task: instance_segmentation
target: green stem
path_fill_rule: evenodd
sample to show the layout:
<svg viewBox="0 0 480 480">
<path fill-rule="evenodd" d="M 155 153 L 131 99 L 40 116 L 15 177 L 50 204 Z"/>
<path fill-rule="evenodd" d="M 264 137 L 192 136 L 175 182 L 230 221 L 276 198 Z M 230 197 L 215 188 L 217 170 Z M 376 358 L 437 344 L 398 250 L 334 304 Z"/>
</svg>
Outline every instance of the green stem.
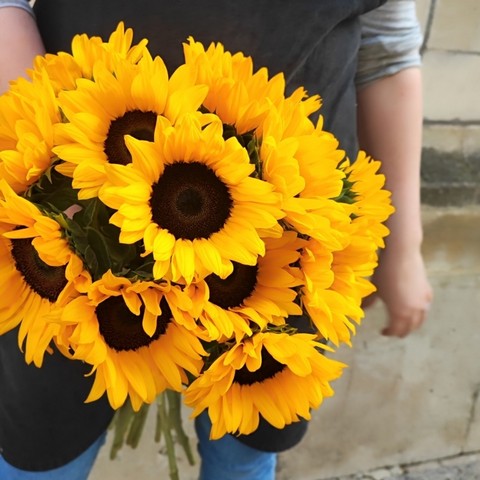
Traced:
<svg viewBox="0 0 480 480">
<path fill-rule="evenodd" d="M 143 404 L 138 412 L 134 413 L 134 415 L 128 434 L 126 442 L 131 448 L 135 449 L 138 445 L 146 422 L 149 409 L 149 404 Z"/>
<path fill-rule="evenodd" d="M 171 432 L 171 427 L 168 412 L 167 414 L 166 395 L 162 394 L 157 397 L 157 407 L 160 413 L 161 425 L 166 447 L 169 466 L 170 480 L 179 480 L 179 474 L 175 456 L 175 450 L 173 438 Z"/>
<path fill-rule="evenodd" d="M 124 442 L 125 435 L 131 423 L 134 413 L 132 408 L 130 402 L 126 402 L 115 414 L 112 424 L 114 431 L 114 435 L 112 444 L 110 452 L 110 459 L 115 459 L 118 452 L 123 446 Z"/>
<path fill-rule="evenodd" d="M 155 430 L 154 439 L 157 444 L 161 441 L 162 431 L 162 417 L 161 412 L 159 407 L 157 405 L 156 420 Z M 158 399 L 157 402 L 158 404 Z"/>
<path fill-rule="evenodd" d="M 189 438 L 183 428 L 182 420 L 181 415 L 181 410 L 180 393 L 168 390 L 167 390 L 166 394 L 168 402 L 169 412 L 169 417 L 177 436 L 177 440 L 183 448 L 188 460 L 190 465 L 194 465 L 195 461 L 190 445 Z"/>
</svg>

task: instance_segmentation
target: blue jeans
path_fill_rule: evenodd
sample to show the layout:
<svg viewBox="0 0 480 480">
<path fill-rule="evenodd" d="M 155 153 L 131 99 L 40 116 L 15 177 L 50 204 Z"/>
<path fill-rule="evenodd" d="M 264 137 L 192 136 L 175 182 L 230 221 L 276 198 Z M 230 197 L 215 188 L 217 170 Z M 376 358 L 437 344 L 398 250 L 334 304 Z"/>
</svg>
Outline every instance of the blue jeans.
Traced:
<svg viewBox="0 0 480 480">
<path fill-rule="evenodd" d="M 208 414 L 204 413 L 195 420 L 195 427 L 198 438 L 198 448 L 201 458 L 201 463 L 199 480 L 274 480 L 277 455 L 273 453 L 259 451 L 244 444 L 230 435 L 226 435 L 219 440 L 209 441 L 209 434 L 211 425 Z"/>
<path fill-rule="evenodd" d="M 104 443 L 106 434 L 102 434 L 98 440 L 79 456 L 67 464 L 52 470 L 38 472 L 20 470 L 10 465 L 0 455 L 0 479 L 5 480 L 86 480 L 88 477 L 93 466 L 94 462 L 101 447 Z"/>
</svg>

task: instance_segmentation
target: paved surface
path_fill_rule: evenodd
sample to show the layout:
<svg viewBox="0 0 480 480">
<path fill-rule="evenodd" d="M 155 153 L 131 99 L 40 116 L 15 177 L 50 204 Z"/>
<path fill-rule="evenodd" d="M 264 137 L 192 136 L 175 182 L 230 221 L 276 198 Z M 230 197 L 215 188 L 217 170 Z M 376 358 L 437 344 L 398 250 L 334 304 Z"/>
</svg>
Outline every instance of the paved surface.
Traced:
<svg viewBox="0 0 480 480">
<path fill-rule="evenodd" d="M 480 480 L 480 452 L 458 456 L 406 466 L 398 466 L 387 468 L 376 469 L 366 473 L 359 473 L 352 475 L 331 478 L 327 480 Z"/>
<path fill-rule="evenodd" d="M 408 465 L 379 468 L 366 472 L 351 475 L 318 479 L 314 480 L 480 480 L 480 451 L 467 454 Z M 134 473 L 134 469 L 125 477 L 125 471 L 115 468 L 120 460 L 106 463 L 104 458 L 104 466 L 111 466 L 106 470 L 95 470 L 90 480 L 117 480 L 121 478 L 140 480 L 145 478 L 141 468 Z M 155 472 L 154 477 L 159 480 L 167 480 L 166 470 L 167 462 L 164 454 L 156 452 L 153 463 L 144 457 L 144 462 L 157 467 L 148 469 Z M 197 478 L 197 467 L 192 467 L 186 464 L 183 459 L 179 458 L 180 480 L 193 480 Z M 285 477 L 282 471 L 282 460 L 279 461 L 278 477 L 290 480 L 304 480 L 313 478 L 304 471 L 300 472 L 296 476 Z M 131 455 L 126 450 L 127 456 Z M 217 479 L 221 480 L 230 480 L 228 479 Z"/>
</svg>

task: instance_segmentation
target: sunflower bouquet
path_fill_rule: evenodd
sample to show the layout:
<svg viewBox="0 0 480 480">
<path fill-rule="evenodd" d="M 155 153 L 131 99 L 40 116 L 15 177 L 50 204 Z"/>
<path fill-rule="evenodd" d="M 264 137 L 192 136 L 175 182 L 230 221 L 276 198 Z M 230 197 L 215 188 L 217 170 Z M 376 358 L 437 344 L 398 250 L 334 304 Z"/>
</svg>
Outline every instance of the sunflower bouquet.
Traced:
<svg viewBox="0 0 480 480">
<path fill-rule="evenodd" d="M 41 367 L 45 353 L 57 352 L 90 365 L 94 379 L 88 403 L 106 395 L 113 409 L 139 411 L 167 393 L 177 392 L 196 416 L 207 410 L 212 423 L 211 438 L 216 439 L 226 434 L 250 434 L 258 428 L 260 416 L 278 429 L 309 416 L 333 391 L 329 383 L 340 376 L 345 365 L 331 358 L 335 345 L 349 343 L 363 315 L 361 300 L 375 289 L 369 280 L 388 231 L 384 223 L 393 211 L 378 163 L 361 151 L 354 163 L 348 159 L 334 136 L 309 118 L 321 107 L 320 97 L 307 95 L 303 87 L 286 96 L 284 75 L 269 76 L 265 67 L 254 71 L 252 59 L 242 53 L 230 53 L 220 44 L 205 46 L 191 38 L 184 44 L 184 63 L 170 74 L 161 58 L 150 55 L 146 39 L 132 45 L 133 32 L 121 23 L 107 41 L 79 34 L 72 40 L 72 51 L 37 57 L 27 79 L 18 79 L 0 99 L 0 286 L 17 300 L 0 308 L 0 335 L 18 326 L 18 342 L 27 362 Z M 308 333 L 298 327 L 302 316 L 311 320 Z"/>
</svg>

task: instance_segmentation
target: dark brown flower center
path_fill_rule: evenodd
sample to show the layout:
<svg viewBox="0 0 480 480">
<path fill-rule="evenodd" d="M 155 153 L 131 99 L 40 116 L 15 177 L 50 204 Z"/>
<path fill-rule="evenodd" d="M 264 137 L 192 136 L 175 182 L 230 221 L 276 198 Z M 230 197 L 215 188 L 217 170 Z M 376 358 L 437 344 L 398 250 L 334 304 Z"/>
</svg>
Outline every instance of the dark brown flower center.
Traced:
<svg viewBox="0 0 480 480">
<path fill-rule="evenodd" d="M 227 278 L 223 279 L 214 274 L 207 276 L 205 280 L 209 287 L 210 293 L 209 301 L 225 309 L 241 306 L 247 298 L 251 296 L 255 289 L 257 282 L 257 277 L 258 269 L 257 265 L 252 266 L 240 264 L 236 262 L 233 262 L 234 267 L 233 271 Z"/>
<path fill-rule="evenodd" d="M 17 271 L 20 272 L 24 279 L 31 289 L 41 297 L 51 302 L 55 302 L 67 283 L 65 276 L 65 267 L 53 267 L 48 265 L 40 259 L 38 253 L 31 243 L 32 239 L 12 239 L 12 256 L 14 260 Z"/>
<path fill-rule="evenodd" d="M 96 308 L 96 313 L 99 324 L 100 332 L 108 346 L 118 351 L 135 350 L 148 345 L 165 333 L 172 316 L 168 303 L 164 300 L 161 301 L 162 314 L 157 319 L 157 325 L 154 333 L 151 338 L 143 329 L 142 322 L 144 306 L 141 307 L 140 315 L 136 315 L 130 311 L 124 302 L 122 297 L 111 297 L 100 303 Z"/>
<path fill-rule="evenodd" d="M 111 122 L 107 137 L 104 143 L 104 150 L 107 156 L 109 163 L 126 165 L 131 163 L 131 156 L 125 144 L 124 135 L 130 135 L 139 140 L 144 140 L 153 141 L 156 122 L 157 114 L 149 111 L 145 112 L 139 110 L 127 111 L 123 116 L 117 118 Z"/>
<path fill-rule="evenodd" d="M 241 385 L 251 385 L 255 383 L 260 383 L 268 379 L 273 377 L 284 369 L 285 365 L 275 360 L 269 352 L 263 347 L 261 353 L 262 359 L 261 366 L 257 371 L 251 372 L 245 366 L 235 372 L 234 381 L 235 382 Z"/>
<path fill-rule="evenodd" d="M 198 238 L 208 238 L 222 228 L 229 217 L 233 204 L 228 188 L 216 175 L 214 171 L 204 164 L 199 162 L 177 162 L 166 166 L 163 173 L 156 184 L 154 184 L 150 203 L 154 222 L 168 231 L 177 238 L 192 240 Z"/>
</svg>

